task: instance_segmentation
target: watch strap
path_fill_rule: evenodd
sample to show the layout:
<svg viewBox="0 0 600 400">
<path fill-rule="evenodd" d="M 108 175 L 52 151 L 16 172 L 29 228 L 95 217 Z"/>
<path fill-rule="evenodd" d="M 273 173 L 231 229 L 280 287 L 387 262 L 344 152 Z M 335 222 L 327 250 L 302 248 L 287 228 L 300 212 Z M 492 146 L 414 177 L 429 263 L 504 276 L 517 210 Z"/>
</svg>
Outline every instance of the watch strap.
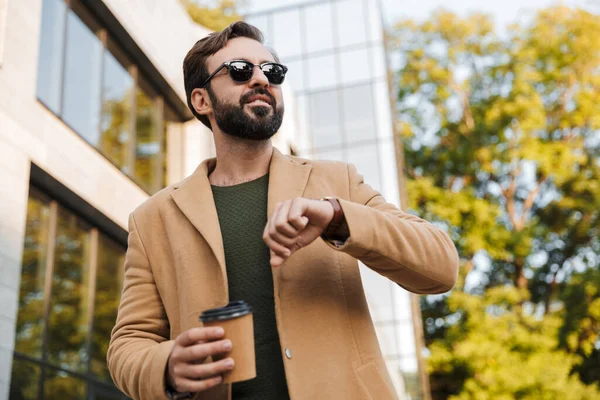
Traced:
<svg viewBox="0 0 600 400">
<path fill-rule="evenodd" d="M 332 205 L 334 212 L 333 218 L 323 232 L 322 235 L 325 239 L 335 239 L 335 236 L 341 226 L 345 222 L 344 213 L 338 199 L 334 197 L 325 197 L 320 200 L 324 201 L 328 201 Z"/>
</svg>

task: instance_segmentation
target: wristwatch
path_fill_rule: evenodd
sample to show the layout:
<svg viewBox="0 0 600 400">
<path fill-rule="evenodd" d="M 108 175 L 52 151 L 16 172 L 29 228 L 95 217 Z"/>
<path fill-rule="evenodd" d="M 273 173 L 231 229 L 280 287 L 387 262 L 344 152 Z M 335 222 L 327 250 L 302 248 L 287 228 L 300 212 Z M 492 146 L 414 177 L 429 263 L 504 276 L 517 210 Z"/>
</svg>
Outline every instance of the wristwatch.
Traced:
<svg viewBox="0 0 600 400">
<path fill-rule="evenodd" d="M 338 239 L 335 234 L 338 234 L 339 229 L 345 221 L 344 213 L 341 207 L 339 200 L 336 198 L 327 196 L 320 199 L 323 201 L 328 201 L 332 205 L 334 212 L 333 218 L 327 227 L 326 227 L 321 236 L 327 240 Z"/>
</svg>

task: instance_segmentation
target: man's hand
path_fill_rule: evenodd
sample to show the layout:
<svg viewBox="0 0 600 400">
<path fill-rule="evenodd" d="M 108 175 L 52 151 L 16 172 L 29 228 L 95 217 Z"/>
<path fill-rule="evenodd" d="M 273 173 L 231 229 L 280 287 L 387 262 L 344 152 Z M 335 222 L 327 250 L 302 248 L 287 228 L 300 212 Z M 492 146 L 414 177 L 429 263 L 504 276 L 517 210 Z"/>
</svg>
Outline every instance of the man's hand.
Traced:
<svg viewBox="0 0 600 400">
<path fill-rule="evenodd" d="M 216 362 L 204 363 L 207 357 L 228 352 L 233 348 L 230 340 L 220 340 L 224 335 L 223 329 L 219 327 L 202 328 L 193 328 L 182 333 L 175 339 L 175 344 L 168 359 L 167 372 L 166 376 L 168 384 L 171 388 L 180 393 L 205 391 L 221 382 L 222 378 L 221 374 L 232 369 L 234 365 L 232 358 L 226 358 Z"/>
<path fill-rule="evenodd" d="M 297 197 L 297 198 L 276 204 L 273 214 L 266 224 L 263 234 L 263 239 L 271 251 L 271 267 L 278 267 L 299 249 L 311 243 L 320 236 L 332 220 L 334 213 L 333 206 L 327 201 L 316 200 Z"/>
</svg>

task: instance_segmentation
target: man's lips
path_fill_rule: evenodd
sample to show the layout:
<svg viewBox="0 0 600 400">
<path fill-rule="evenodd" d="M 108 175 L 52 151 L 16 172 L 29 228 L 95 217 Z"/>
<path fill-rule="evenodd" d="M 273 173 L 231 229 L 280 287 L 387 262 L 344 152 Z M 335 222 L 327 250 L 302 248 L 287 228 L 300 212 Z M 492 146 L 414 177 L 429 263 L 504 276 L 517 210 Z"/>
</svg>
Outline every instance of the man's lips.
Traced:
<svg viewBox="0 0 600 400">
<path fill-rule="evenodd" d="M 247 104 L 252 105 L 256 105 L 269 106 L 273 104 L 271 104 L 271 100 L 268 96 L 262 95 L 252 95 L 254 96 L 250 96 L 246 103 Z"/>
</svg>

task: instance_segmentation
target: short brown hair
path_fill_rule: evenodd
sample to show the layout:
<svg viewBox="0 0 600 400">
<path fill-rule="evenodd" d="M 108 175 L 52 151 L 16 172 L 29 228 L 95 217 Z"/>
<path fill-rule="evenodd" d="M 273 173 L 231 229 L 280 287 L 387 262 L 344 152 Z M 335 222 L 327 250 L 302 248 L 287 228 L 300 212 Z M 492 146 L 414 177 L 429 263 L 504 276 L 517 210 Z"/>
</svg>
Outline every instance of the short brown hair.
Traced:
<svg viewBox="0 0 600 400">
<path fill-rule="evenodd" d="M 183 65 L 184 83 L 188 106 L 195 117 L 201 121 L 206 126 L 211 129 L 210 121 L 205 115 L 201 115 L 196 112 L 191 102 L 191 94 L 194 89 L 199 87 L 209 76 L 206 65 L 206 59 L 224 47 L 229 40 L 238 37 L 246 37 L 257 41 L 263 44 L 264 40 L 262 32 L 257 28 L 243 21 L 238 21 L 233 23 L 221 31 L 212 33 L 196 42 L 184 59 Z M 210 81 L 207 85 L 207 89 L 209 90 Z"/>
</svg>

